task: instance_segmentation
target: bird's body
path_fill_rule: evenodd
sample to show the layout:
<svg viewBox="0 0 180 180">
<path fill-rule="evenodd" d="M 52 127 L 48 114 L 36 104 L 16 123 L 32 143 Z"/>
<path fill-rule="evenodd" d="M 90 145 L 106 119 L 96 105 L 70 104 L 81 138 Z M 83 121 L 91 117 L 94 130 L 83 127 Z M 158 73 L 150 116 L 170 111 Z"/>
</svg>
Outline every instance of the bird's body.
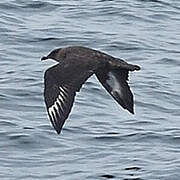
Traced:
<svg viewBox="0 0 180 180">
<path fill-rule="evenodd" d="M 58 62 L 58 64 L 46 70 L 44 78 L 45 78 L 45 82 L 44 95 L 48 113 L 51 121 L 58 134 L 60 133 L 66 119 L 67 119 L 72 107 L 76 93 L 76 92 L 80 91 L 81 87 L 91 75 L 95 74 L 100 82 L 111 95 L 121 106 L 129 111 L 129 112 L 134 113 L 133 106 L 133 96 L 127 83 L 129 71 L 140 70 L 140 67 L 136 65 L 132 65 L 127 63 L 123 60 L 113 57 L 109 55 L 96 50 L 84 47 L 78 46 L 73 46 L 69 47 L 56 49 L 49 53 L 48 57 L 43 57 L 42 60 L 45 60 L 51 58 Z"/>
</svg>

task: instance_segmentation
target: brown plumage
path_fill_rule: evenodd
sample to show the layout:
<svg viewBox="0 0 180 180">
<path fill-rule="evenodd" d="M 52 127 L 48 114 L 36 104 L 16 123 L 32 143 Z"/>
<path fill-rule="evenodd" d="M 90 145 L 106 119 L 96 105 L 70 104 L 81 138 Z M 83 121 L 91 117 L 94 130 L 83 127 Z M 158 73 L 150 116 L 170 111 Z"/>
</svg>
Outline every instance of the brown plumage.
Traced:
<svg viewBox="0 0 180 180">
<path fill-rule="evenodd" d="M 134 107 L 133 96 L 131 91 L 127 82 L 128 78 L 128 71 L 140 70 L 140 66 L 129 64 L 121 59 L 113 57 L 109 55 L 96 50 L 84 47 L 78 46 L 70 46 L 72 47 L 60 48 L 56 49 L 50 52 L 48 56 L 42 58 L 41 60 L 52 59 L 60 63 L 46 70 L 44 78 L 45 82 L 44 93 L 45 101 L 49 117 L 52 124 L 58 134 L 60 133 L 66 119 L 67 119 L 72 107 L 76 93 L 79 92 L 81 87 L 85 82 L 91 75 L 95 74 L 100 82 L 113 98 L 125 109 L 134 114 L 133 105 Z"/>
</svg>

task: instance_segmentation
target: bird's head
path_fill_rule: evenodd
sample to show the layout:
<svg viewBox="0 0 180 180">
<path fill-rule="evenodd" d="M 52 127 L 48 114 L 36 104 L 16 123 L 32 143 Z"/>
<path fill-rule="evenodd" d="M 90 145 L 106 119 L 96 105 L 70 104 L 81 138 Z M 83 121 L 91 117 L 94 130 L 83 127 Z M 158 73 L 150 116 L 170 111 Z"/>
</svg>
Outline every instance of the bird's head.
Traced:
<svg viewBox="0 0 180 180">
<path fill-rule="evenodd" d="M 59 49 L 56 49 L 50 52 L 47 56 L 43 56 L 41 59 L 41 61 L 47 60 L 48 59 L 52 59 L 58 62 L 62 60 L 64 57 L 65 52 L 64 52 L 62 48 L 57 48 Z"/>
</svg>

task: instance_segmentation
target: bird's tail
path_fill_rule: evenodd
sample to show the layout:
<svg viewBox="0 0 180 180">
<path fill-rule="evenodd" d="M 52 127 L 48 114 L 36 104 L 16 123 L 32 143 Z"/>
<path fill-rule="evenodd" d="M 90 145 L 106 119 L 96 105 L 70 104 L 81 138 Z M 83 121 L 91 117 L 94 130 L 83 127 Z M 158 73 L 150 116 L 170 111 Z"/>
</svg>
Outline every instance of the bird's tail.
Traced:
<svg viewBox="0 0 180 180">
<path fill-rule="evenodd" d="M 141 69 L 140 66 L 136 65 L 130 64 L 121 59 L 117 58 L 116 59 L 111 61 L 110 64 L 111 62 L 111 67 L 113 68 L 114 66 L 115 69 L 120 68 L 121 69 L 125 69 L 129 71 L 135 71 L 133 70 L 139 71 Z"/>
</svg>

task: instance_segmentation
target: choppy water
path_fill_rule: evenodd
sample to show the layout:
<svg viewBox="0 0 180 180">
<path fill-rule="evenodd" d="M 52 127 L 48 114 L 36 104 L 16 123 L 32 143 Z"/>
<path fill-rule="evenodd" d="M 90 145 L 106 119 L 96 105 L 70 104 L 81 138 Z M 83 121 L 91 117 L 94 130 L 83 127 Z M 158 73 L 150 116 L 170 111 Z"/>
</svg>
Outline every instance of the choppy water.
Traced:
<svg viewBox="0 0 180 180">
<path fill-rule="evenodd" d="M 112 1 L 100 0 L 64 1 L 50 0 L 45 2 L 41 0 L 1 0 L 0 5 L 0 127 L 0 179 L 7 180 L 35 180 L 39 179 L 68 180 L 80 179 L 97 180 L 105 179 L 144 180 L 151 179 L 176 180 L 180 179 L 180 82 L 180 0 L 122 0 Z M 126 59 L 128 62 L 141 65 L 142 71 L 131 73 L 130 78 L 130 83 L 135 96 L 135 112 L 134 116 L 123 110 L 117 104 L 104 90 L 94 76 L 83 86 L 76 99 L 75 105 L 61 135 L 57 135 L 50 125 L 44 105 L 43 94 L 43 72 L 55 62 L 40 62 L 40 57 L 57 47 L 69 46 L 67 45 L 82 45 L 101 50 L 112 55 Z"/>
</svg>

